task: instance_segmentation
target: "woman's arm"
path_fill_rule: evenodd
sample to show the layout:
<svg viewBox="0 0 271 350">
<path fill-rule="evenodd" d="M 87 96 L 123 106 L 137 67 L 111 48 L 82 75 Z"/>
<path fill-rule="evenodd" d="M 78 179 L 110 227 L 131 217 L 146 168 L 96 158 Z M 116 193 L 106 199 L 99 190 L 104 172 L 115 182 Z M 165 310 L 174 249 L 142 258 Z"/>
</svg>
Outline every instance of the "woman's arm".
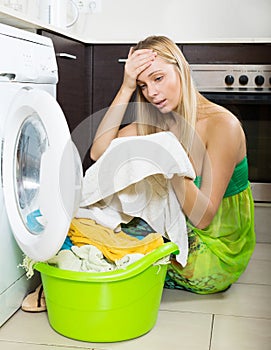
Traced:
<svg viewBox="0 0 271 350">
<path fill-rule="evenodd" d="M 133 90 L 127 89 L 122 85 L 111 105 L 100 123 L 95 135 L 95 136 L 90 152 L 90 158 L 96 161 L 104 152 L 108 147 L 111 141 L 116 138 L 125 112 L 129 101 L 133 93 Z"/>
<path fill-rule="evenodd" d="M 171 180 L 174 190 L 184 212 L 193 224 L 200 229 L 207 227 L 213 219 L 218 209 L 234 170 L 235 166 L 242 160 L 246 153 L 245 138 L 243 131 L 238 120 L 232 115 L 228 114 L 212 118 L 206 131 L 208 136 L 206 146 L 206 151 L 203 164 L 201 188 L 199 190 L 191 179 L 180 177 L 176 175 Z"/>
<path fill-rule="evenodd" d="M 90 156 L 93 160 L 97 160 L 104 152 L 108 147 L 111 141 L 118 136 L 119 129 L 128 104 L 134 91 L 135 91 L 137 84 L 136 80 L 138 75 L 143 71 L 150 66 L 156 55 L 152 50 L 144 49 L 133 52 L 133 48 L 131 48 L 128 55 L 128 58 L 125 65 L 124 78 L 121 87 L 101 122 L 97 130 L 90 152 Z"/>
</svg>

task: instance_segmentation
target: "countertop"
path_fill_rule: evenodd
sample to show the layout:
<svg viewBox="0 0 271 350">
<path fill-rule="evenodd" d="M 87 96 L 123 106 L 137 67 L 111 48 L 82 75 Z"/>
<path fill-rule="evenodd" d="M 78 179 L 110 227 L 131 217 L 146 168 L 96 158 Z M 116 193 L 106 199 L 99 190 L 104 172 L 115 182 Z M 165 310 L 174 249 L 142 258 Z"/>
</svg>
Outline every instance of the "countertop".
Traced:
<svg viewBox="0 0 271 350">
<path fill-rule="evenodd" d="M 115 41 L 105 39 L 103 40 L 99 40 L 95 39 L 95 33 L 87 35 L 81 35 L 72 31 L 72 28 L 66 29 L 57 27 L 43 22 L 35 18 L 31 18 L 25 14 L 2 5 L 0 5 L 0 23 L 6 24 L 15 27 L 30 31 L 35 32 L 40 29 L 48 30 L 57 34 L 59 34 L 86 44 L 117 44 L 134 43 L 136 40 L 124 40 L 126 41 L 116 39 Z M 177 43 L 187 44 L 198 43 L 271 43 L 271 38 L 232 38 L 228 39 L 222 38 L 201 40 L 199 41 L 193 40 L 185 41 L 180 38 L 180 40 L 176 40 Z"/>
</svg>

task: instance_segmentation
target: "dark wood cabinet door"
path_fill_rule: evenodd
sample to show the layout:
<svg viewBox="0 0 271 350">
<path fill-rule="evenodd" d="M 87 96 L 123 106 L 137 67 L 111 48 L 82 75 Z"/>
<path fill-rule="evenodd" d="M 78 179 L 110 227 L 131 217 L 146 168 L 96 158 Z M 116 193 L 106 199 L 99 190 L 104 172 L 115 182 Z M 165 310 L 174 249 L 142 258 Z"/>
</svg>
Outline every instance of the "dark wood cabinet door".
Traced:
<svg viewBox="0 0 271 350">
<path fill-rule="evenodd" d="M 207 43 L 205 44 L 184 44 L 182 47 L 184 55 L 190 64 L 270 64 L 270 60 L 271 44 L 255 43 Z"/>
<path fill-rule="evenodd" d="M 91 110 L 91 72 L 92 62 L 91 47 L 86 52 L 86 47 L 83 43 L 52 33 L 42 30 L 40 34 L 52 39 L 54 46 L 57 60 L 59 80 L 57 86 L 57 100 L 64 113 L 74 142 L 80 154 L 85 169 L 90 165 L 89 152 L 89 147 L 91 143 L 91 122 L 90 118 Z"/>
<path fill-rule="evenodd" d="M 94 134 L 106 110 L 110 105 L 118 91 L 121 85 L 123 78 L 125 59 L 127 58 L 129 50 L 132 44 L 97 44 L 93 46 L 93 96 L 92 100 L 93 102 L 93 122 L 92 126 Z M 128 124 L 133 120 L 129 108 L 128 109 L 123 121 L 123 124 Z"/>
<path fill-rule="evenodd" d="M 112 101 L 118 90 L 122 82 L 124 66 L 124 62 L 119 60 L 127 58 L 129 50 L 132 45 L 124 44 L 102 44 L 98 45 L 93 45 L 93 97 L 95 97 L 93 100 L 93 112 L 96 112 L 101 109 L 108 107 Z"/>
<path fill-rule="evenodd" d="M 57 86 L 57 100 L 65 114 L 71 132 L 87 115 L 87 89 L 88 87 L 85 75 L 86 68 L 85 51 L 85 46 L 81 43 L 46 31 L 42 31 L 42 35 L 51 38 L 53 42 L 56 54 L 58 68 L 59 80 Z"/>
</svg>

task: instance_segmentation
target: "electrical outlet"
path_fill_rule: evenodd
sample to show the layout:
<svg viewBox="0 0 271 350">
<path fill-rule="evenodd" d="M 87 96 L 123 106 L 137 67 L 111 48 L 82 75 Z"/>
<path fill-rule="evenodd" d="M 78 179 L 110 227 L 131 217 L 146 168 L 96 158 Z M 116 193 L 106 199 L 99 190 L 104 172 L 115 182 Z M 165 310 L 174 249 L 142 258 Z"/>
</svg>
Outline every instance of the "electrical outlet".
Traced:
<svg viewBox="0 0 271 350">
<path fill-rule="evenodd" d="M 89 3 L 89 7 L 91 12 L 93 13 L 97 13 L 101 12 L 101 0 L 90 0 Z"/>
<path fill-rule="evenodd" d="M 101 12 L 101 0 L 76 0 L 74 1 L 77 6 L 80 13 L 97 13 Z"/>
</svg>

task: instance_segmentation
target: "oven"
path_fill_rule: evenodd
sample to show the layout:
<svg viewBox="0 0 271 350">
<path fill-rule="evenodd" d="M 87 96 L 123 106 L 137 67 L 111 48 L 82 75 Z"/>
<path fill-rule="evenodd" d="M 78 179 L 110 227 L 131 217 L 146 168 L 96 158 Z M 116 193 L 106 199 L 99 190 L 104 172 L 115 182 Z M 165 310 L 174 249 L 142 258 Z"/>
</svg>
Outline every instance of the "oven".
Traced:
<svg viewBox="0 0 271 350">
<path fill-rule="evenodd" d="M 247 142 L 247 150 L 249 169 L 249 179 L 251 183 L 253 196 L 255 204 L 255 216 L 257 213 L 258 226 L 264 222 L 270 221 L 271 209 L 271 65 L 243 64 L 191 64 L 192 75 L 196 85 L 200 92 L 210 100 L 225 107 L 233 113 L 240 121 L 246 134 Z"/>
</svg>

